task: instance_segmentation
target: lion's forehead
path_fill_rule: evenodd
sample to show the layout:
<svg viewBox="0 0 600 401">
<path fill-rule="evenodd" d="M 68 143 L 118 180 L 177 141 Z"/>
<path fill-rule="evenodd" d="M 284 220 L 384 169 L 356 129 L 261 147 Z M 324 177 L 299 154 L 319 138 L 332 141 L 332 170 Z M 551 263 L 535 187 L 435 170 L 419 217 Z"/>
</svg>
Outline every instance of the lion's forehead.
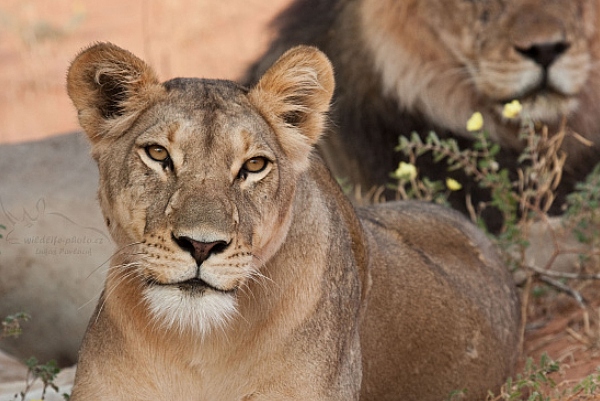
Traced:
<svg viewBox="0 0 600 401">
<path fill-rule="evenodd" d="M 273 147 L 274 139 L 269 126 L 249 102 L 243 89 L 236 86 L 230 87 L 226 81 L 213 82 L 206 80 L 179 79 L 176 87 L 170 89 L 168 98 L 147 111 L 146 121 L 136 130 L 136 144 L 148 144 L 154 142 L 167 148 L 182 163 L 190 164 L 206 162 L 231 164 L 233 159 L 246 156 L 261 150 L 269 150 Z"/>
<path fill-rule="evenodd" d="M 438 14 L 440 10 L 458 10 L 465 11 L 469 10 L 483 12 L 487 12 L 482 17 L 491 21 L 492 19 L 519 14 L 529 11 L 535 10 L 553 14 L 564 17 L 570 17 L 570 14 L 579 14 L 585 11 L 584 6 L 594 6 L 593 0 L 457 0 L 441 2 L 434 0 L 419 1 L 412 1 L 422 8 L 429 10 L 429 15 Z M 448 19 L 465 22 L 462 18 L 447 18 L 449 15 L 443 15 Z M 536 15 L 521 15 L 535 19 Z M 469 14 L 461 17 L 467 17 L 472 16 Z M 568 14 L 560 14 L 567 12 Z"/>
<path fill-rule="evenodd" d="M 590 16 L 591 9 L 583 6 L 586 5 L 592 6 L 591 2 L 587 0 L 560 0 L 549 1 L 545 0 L 527 1 L 519 1 L 514 0 L 508 1 L 506 5 L 499 7 L 486 7 L 485 5 L 481 7 L 482 13 L 489 13 L 485 16 L 490 19 L 490 28 L 506 28 L 513 33 L 525 32 L 531 30 L 540 29 L 545 30 L 549 28 L 560 30 L 562 35 L 566 35 L 580 31 L 583 25 L 581 18 Z"/>
<path fill-rule="evenodd" d="M 497 28 L 511 25 L 516 20 L 527 21 L 534 26 L 546 23 L 543 16 L 551 16 L 560 22 L 564 29 L 571 30 L 581 26 L 581 18 L 595 10 L 595 3 L 591 0 L 473 0 L 469 1 L 463 0 L 445 1 L 428 0 L 408 2 L 406 7 L 410 7 L 410 3 L 419 8 L 419 14 L 430 22 L 433 29 L 460 28 L 460 32 L 470 34 L 479 27 L 484 26 Z M 495 34 L 502 33 L 496 31 Z"/>
<path fill-rule="evenodd" d="M 213 107 L 217 107 L 223 109 L 229 109 L 236 105 L 247 105 L 247 89 L 232 81 L 224 80 L 217 80 L 194 78 L 177 78 L 164 82 L 163 85 L 167 91 L 169 100 L 183 108 L 186 104 L 191 110 L 200 108 L 207 109 Z"/>
</svg>

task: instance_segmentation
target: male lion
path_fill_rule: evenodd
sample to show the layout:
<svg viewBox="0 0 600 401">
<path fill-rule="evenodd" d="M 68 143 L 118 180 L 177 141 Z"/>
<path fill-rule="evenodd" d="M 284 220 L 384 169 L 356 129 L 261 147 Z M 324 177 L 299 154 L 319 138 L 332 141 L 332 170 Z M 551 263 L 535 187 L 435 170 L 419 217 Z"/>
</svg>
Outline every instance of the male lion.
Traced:
<svg viewBox="0 0 600 401">
<path fill-rule="evenodd" d="M 334 86 L 333 73 L 328 59 L 313 47 L 299 47 L 288 51 L 250 91 L 230 81 L 177 78 L 161 84 L 150 67 L 130 53 L 111 44 L 96 44 L 78 55 L 68 72 L 68 91 L 92 145 L 92 153 L 100 172 L 99 199 L 109 230 L 119 248 L 111 262 L 104 291 L 83 341 L 72 400 L 359 400 L 441 400 L 454 390 L 467 389 L 467 399 L 481 400 L 489 389 L 497 389 L 513 368 L 517 353 L 519 318 L 518 299 L 509 274 L 485 236 L 457 213 L 436 206 L 418 203 L 390 203 L 354 211 L 320 159 L 311 152 L 322 132 Z"/>
<path fill-rule="evenodd" d="M 483 114 L 486 129 L 501 148 L 500 163 L 515 172 L 518 154 L 525 146 L 518 136 L 521 120 L 502 117 L 503 104 L 517 98 L 523 105 L 522 115 L 549 126 L 550 133 L 557 132 L 564 116 L 568 128 L 590 141 L 592 146 L 587 146 L 575 136 L 568 136 L 562 148 L 567 157 L 562 180 L 552 212 L 560 211 L 566 194 L 572 190 L 574 183 L 583 179 L 600 160 L 600 114 L 596 111 L 600 100 L 600 70 L 593 67 L 600 62 L 600 38 L 597 0 L 480 0 L 297 0 L 274 22 L 279 35 L 264 55 L 249 69 L 245 82 L 252 84 L 286 49 L 299 44 L 315 45 L 326 53 L 334 65 L 337 87 L 334 99 L 332 132 L 321 149 L 335 176 L 347 178 L 365 188 L 390 182 L 389 174 L 397 167 L 401 155 L 394 150 L 400 136 L 409 136 L 414 130 L 424 135 L 434 129 L 441 137 L 455 137 L 463 147 L 471 146 L 472 135 L 466 131 L 466 122 L 475 110 Z M 436 165 L 422 158 L 421 172 L 438 179 L 452 174 L 463 183 L 463 190 L 453 194 L 453 206 L 465 210 L 465 193 L 471 193 L 476 204 L 488 196 L 458 172 L 448 173 L 443 164 Z M 496 224 L 493 216 L 488 216 L 490 223 Z"/>
</svg>

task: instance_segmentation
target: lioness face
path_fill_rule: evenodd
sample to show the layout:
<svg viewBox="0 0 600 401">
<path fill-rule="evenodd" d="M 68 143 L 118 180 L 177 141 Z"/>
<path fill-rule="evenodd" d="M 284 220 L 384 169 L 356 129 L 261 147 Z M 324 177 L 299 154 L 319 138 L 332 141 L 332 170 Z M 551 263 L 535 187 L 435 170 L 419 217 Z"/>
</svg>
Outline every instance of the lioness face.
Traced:
<svg viewBox="0 0 600 401">
<path fill-rule="evenodd" d="M 209 81 L 193 80 L 166 82 L 166 97 L 141 115 L 130 131 L 110 145 L 114 151 L 99 157 L 100 168 L 103 172 L 101 198 L 109 220 L 115 224 L 122 253 L 126 255 L 127 268 L 144 280 L 145 294 L 153 311 L 169 321 L 169 325 L 184 322 L 198 327 L 201 320 L 221 321 L 235 309 L 235 292 L 258 274 L 261 261 L 268 260 L 278 246 L 277 239 L 284 237 L 290 204 L 292 175 L 284 160 L 275 156 L 281 153 L 278 144 L 267 134 L 270 128 L 248 101 L 242 89 Z M 184 311 L 190 316 L 178 317 L 178 311 Z"/>
<path fill-rule="evenodd" d="M 288 231 L 296 182 L 308 165 L 309 154 L 322 129 L 321 114 L 326 111 L 333 87 L 331 68 L 326 58 L 314 49 L 292 52 L 250 92 L 232 82 L 195 79 L 175 79 L 160 85 L 147 65 L 129 53 L 112 45 L 100 44 L 82 53 L 70 69 L 68 80 L 69 93 L 79 111 L 80 122 L 92 140 L 94 156 L 100 169 L 99 198 L 107 223 L 119 248 L 108 276 L 105 297 L 117 286 L 132 285 L 141 294 L 147 308 L 165 326 L 206 332 L 212 327 L 224 324 L 235 312 L 239 292 L 246 290 L 253 280 L 261 277 L 261 267 L 277 252 Z M 289 85 L 279 76 L 294 68 L 304 68 L 306 76 L 295 72 Z M 292 97 L 288 91 L 295 93 L 300 86 L 304 92 Z M 331 80 L 329 87 L 324 87 L 320 79 Z M 270 79 L 272 74 L 279 75 L 278 80 Z"/>
<path fill-rule="evenodd" d="M 481 111 L 492 134 L 497 130 L 509 133 L 516 140 L 520 119 L 506 119 L 502 114 L 504 103 L 517 99 L 523 106 L 522 115 L 543 123 L 552 125 L 576 111 L 589 88 L 593 64 L 596 38 L 596 3 L 591 0 L 563 0 L 559 1 L 521 0 L 446 1 L 424 0 L 409 2 L 385 1 L 380 4 L 375 0 L 366 0 L 364 9 L 365 19 L 365 30 L 371 39 L 377 65 L 382 73 L 385 87 L 400 98 L 405 106 L 417 108 L 431 116 L 445 127 L 450 121 L 454 130 L 465 132 L 465 122 L 474 111 Z M 371 23 L 378 16 L 389 22 L 375 26 Z M 394 20 L 408 22 L 392 24 Z M 382 17 L 387 9 L 388 17 Z"/>
</svg>

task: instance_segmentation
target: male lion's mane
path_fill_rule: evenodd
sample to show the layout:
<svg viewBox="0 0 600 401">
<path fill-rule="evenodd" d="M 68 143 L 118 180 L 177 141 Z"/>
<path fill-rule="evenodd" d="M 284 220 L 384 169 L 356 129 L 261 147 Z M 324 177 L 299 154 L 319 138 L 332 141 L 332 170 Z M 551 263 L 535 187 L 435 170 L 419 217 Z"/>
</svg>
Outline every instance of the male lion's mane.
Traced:
<svg viewBox="0 0 600 401">
<path fill-rule="evenodd" d="M 249 68 L 243 81 L 250 85 L 289 47 L 300 44 L 314 45 L 326 53 L 333 63 L 337 83 L 332 112 L 332 129 L 320 148 L 334 175 L 360 185 L 365 190 L 388 183 L 402 156 L 394 150 L 400 136 L 408 137 L 415 131 L 423 137 L 434 130 L 440 138 L 454 138 L 461 148 L 471 147 L 474 139 L 465 129 L 467 119 L 475 110 L 484 112 L 486 127 L 502 148 L 497 157 L 501 166 L 508 168 L 515 178 L 519 155 L 524 145 L 515 139 L 519 124 L 502 119 L 497 111 L 502 102 L 492 105 L 477 88 L 467 70 L 475 68 L 463 59 L 477 56 L 461 54 L 450 44 L 459 40 L 446 32 L 437 32 L 437 26 L 443 21 L 451 20 L 452 28 L 470 31 L 474 39 L 484 28 L 489 36 L 493 24 L 512 23 L 511 29 L 522 29 L 517 24 L 528 21 L 505 22 L 518 14 L 531 19 L 542 5 L 535 1 L 503 3 L 488 1 L 456 6 L 451 2 L 426 7 L 423 0 L 373 2 L 369 0 L 296 0 L 271 23 L 277 36 L 267 51 Z M 568 134 L 563 147 L 568 156 L 557 198 L 552 208 L 553 213 L 559 213 L 567 195 L 591 170 L 598 161 L 600 149 L 600 121 L 595 110 L 600 101 L 600 76 L 593 68 L 586 70 L 588 64 L 581 62 L 581 70 L 589 76 L 579 92 L 573 96 L 574 111 L 568 116 L 567 127 L 594 143 L 590 148 Z M 474 204 L 489 199 L 489 194 L 459 171 L 447 172 L 444 164 L 436 164 L 426 154 L 417 161 L 420 172 L 434 179 L 454 178 L 463 184 L 463 189 L 450 196 L 454 207 L 465 212 L 465 195 L 470 193 Z M 592 65 L 600 57 L 597 34 L 592 26 L 596 16 L 595 5 L 581 0 L 578 4 L 581 21 L 571 21 L 573 15 L 564 15 L 566 23 L 559 22 L 566 32 L 579 23 L 581 35 L 570 42 L 565 39 L 567 48 L 578 43 L 589 48 L 577 60 L 590 56 Z M 482 13 L 475 21 L 468 15 L 443 14 L 448 7 L 479 7 Z M 373 43 L 379 39 L 371 31 L 386 31 L 394 35 L 387 44 Z M 492 229 L 499 228 L 499 217 L 494 214 L 485 216 Z M 556 121 L 547 122 L 551 133 L 559 130 L 560 120 L 558 116 Z M 511 36 L 512 32 L 497 32 L 497 41 Z M 552 5 L 558 9 L 567 3 Z"/>
</svg>

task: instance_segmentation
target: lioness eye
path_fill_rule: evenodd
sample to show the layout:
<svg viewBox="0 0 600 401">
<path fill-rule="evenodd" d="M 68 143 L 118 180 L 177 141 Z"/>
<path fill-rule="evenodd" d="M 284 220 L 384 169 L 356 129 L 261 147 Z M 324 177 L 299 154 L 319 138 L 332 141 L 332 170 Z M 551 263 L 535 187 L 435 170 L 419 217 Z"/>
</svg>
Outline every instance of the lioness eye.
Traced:
<svg viewBox="0 0 600 401">
<path fill-rule="evenodd" d="M 152 146 L 147 146 L 145 149 L 148 156 L 152 159 L 159 162 L 163 162 L 167 160 L 169 156 L 169 154 L 165 148 L 161 146 L 157 145 L 150 145 Z"/>
<path fill-rule="evenodd" d="M 257 173 L 262 171 L 267 166 L 268 162 L 266 158 L 262 157 L 256 157 L 248 160 L 243 164 L 242 169 L 247 172 L 252 173 Z"/>
</svg>

